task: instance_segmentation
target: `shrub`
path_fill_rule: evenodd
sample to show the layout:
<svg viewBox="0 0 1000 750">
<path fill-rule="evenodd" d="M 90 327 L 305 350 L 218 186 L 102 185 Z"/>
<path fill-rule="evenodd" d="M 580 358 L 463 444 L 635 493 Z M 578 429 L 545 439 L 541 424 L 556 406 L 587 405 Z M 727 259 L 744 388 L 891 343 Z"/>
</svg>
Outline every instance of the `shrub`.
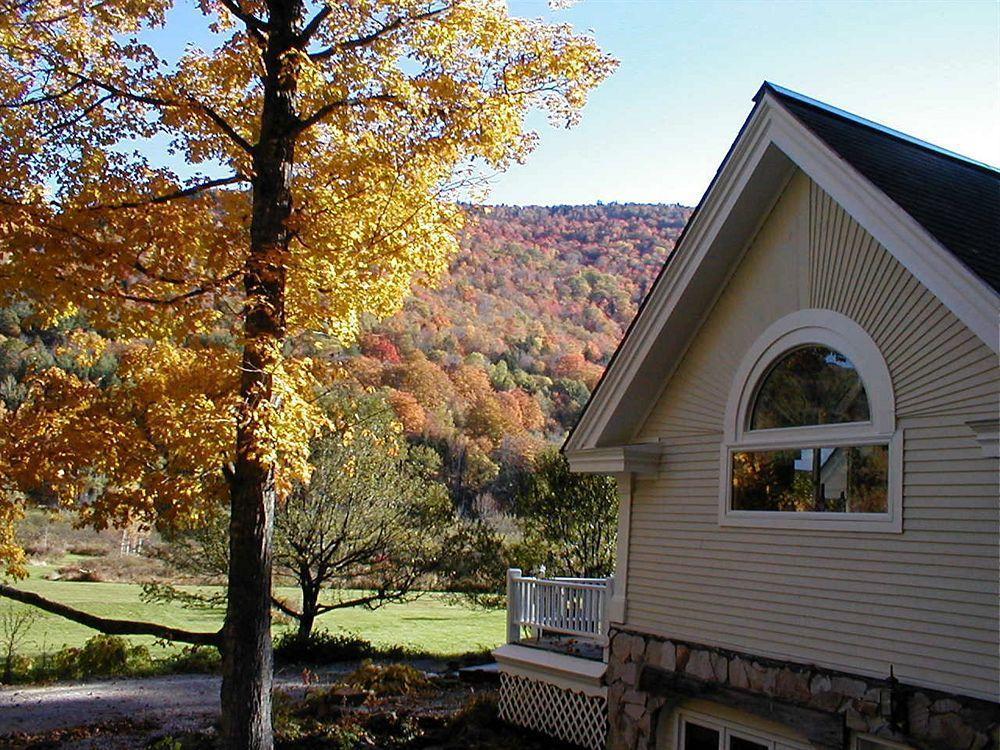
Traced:
<svg viewBox="0 0 1000 750">
<path fill-rule="evenodd" d="M 71 582 L 103 582 L 102 576 L 96 570 L 82 568 L 75 566 L 64 566 L 57 569 L 57 573 L 53 576 L 48 576 L 52 580 L 57 580 Z"/>
<path fill-rule="evenodd" d="M 213 738 L 207 734 L 198 732 L 192 732 L 175 735 L 170 735 L 157 738 L 145 746 L 147 750 L 214 750 L 217 746 Z"/>
<path fill-rule="evenodd" d="M 280 634 L 274 639 L 274 656 L 277 661 L 287 664 L 324 664 L 356 660 L 370 657 L 376 653 L 376 648 L 366 639 L 351 633 L 341 633 L 333 634 L 326 630 L 312 631 L 308 638 L 303 640 L 296 633 L 291 631 Z"/>
<path fill-rule="evenodd" d="M 93 677 L 146 676 L 157 674 L 195 673 L 217 673 L 221 660 L 219 653 L 215 648 L 206 646 L 186 646 L 179 651 L 165 657 L 154 659 L 145 645 L 133 645 L 126 639 L 118 636 L 96 635 L 88 640 L 82 648 L 65 647 L 54 653 L 46 653 L 32 658 L 12 653 L 10 683 L 38 682 L 56 679 L 85 679 Z"/>
<path fill-rule="evenodd" d="M 498 695 L 493 692 L 476 693 L 470 698 L 454 718 L 452 722 L 454 727 L 465 725 L 483 728 L 500 724 L 499 714 Z"/>
<path fill-rule="evenodd" d="M 218 650 L 209 646 L 192 645 L 183 647 L 180 652 L 168 657 L 164 665 L 167 671 L 179 673 L 214 673 L 218 671 L 221 663 L 221 657 Z"/>
<path fill-rule="evenodd" d="M 9 658 L 9 662 L 4 665 L 5 678 L 12 684 L 25 681 L 29 679 L 35 666 L 33 660 L 29 657 L 18 654 L 11 654 Z"/>
<path fill-rule="evenodd" d="M 299 700 L 281 691 L 274 691 L 272 695 L 272 724 L 277 747 L 299 750 L 355 750 L 361 747 L 374 747 L 373 739 L 361 724 L 350 718 L 345 719 L 339 709 L 328 711 L 326 706 L 314 700 L 322 694 L 310 694 L 305 701 Z"/>
<path fill-rule="evenodd" d="M 126 638 L 100 634 L 88 639 L 82 648 L 68 647 L 62 649 L 35 666 L 31 676 L 35 679 L 55 678 L 60 679 L 74 679 L 130 675 L 147 675 L 157 670 L 147 646 L 141 645 L 132 646 Z"/>
<path fill-rule="evenodd" d="M 406 695 L 428 691 L 431 687 L 431 683 L 423 672 L 410 665 L 400 663 L 385 665 L 377 665 L 366 659 L 361 666 L 342 680 L 344 685 L 371 692 L 377 696 L 394 695 Z"/>
<path fill-rule="evenodd" d="M 109 548 L 107 544 L 80 542 L 69 544 L 67 551 L 71 554 L 89 557 L 103 557 L 109 554 Z"/>
<path fill-rule="evenodd" d="M 51 656 L 51 659 L 48 664 L 47 673 L 45 676 L 51 676 L 57 678 L 77 678 L 81 676 L 79 669 L 79 656 L 81 649 L 74 647 L 65 647 Z"/>
<path fill-rule="evenodd" d="M 66 548 L 60 544 L 51 542 L 45 539 L 40 539 L 36 541 L 24 544 L 24 549 L 26 554 L 29 558 L 43 560 L 60 558 L 67 552 Z"/>
<path fill-rule="evenodd" d="M 124 674 L 128 666 L 129 654 L 129 642 L 123 638 L 117 636 L 101 635 L 96 635 L 87 640 L 78 655 L 78 671 L 85 676 L 111 676 Z"/>
</svg>

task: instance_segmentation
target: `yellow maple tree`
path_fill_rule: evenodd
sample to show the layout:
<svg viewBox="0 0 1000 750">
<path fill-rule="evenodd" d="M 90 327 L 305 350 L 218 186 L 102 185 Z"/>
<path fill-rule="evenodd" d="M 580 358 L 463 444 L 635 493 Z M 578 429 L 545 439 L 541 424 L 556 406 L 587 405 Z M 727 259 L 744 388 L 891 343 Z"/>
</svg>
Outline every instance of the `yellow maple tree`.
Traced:
<svg viewBox="0 0 1000 750">
<path fill-rule="evenodd" d="M 270 538 L 275 500 L 308 474 L 308 443 L 326 424 L 315 395 L 336 372 L 296 340 L 323 337 L 349 343 L 363 314 L 386 316 L 397 310 L 415 276 L 438 277 L 445 269 L 463 218 L 455 201 L 483 170 L 500 170 L 530 154 L 536 136 L 524 125 L 527 111 L 542 107 L 561 125 L 574 123 L 589 91 L 614 69 L 614 61 L 569 27 L 513 17 L 499 0 L 355 0 L 331 4 L 301 0 L 199 0 L 193 8 L 175 8 L 172 0 L 0 0 L 0 295 L 30 301 L 39 325 L 79 316 L 101 334 L 77 348 L 94 356 L 112 345 L 120 362 L 114 385 L 98 385 L 56 368 L 37 373 L 22 407 L 0 414 L 0 475 L 5 485 L 0 505 L 0 557 L 15 576 L 23 559 L 11 530 L 20 509 L 17 488 L 44 485 L 91 524 L 176 524 L 194 521 L 213 503 L 230 502 L 230 564 L 227 617 L 219 641 L 224 653 L 223 732 L 228 747 L 270 747 Z M 212 42 L 168 61 L 153 39 L 201 23 Z M 91 502 L 79 501 L 97 477 L 102 489 Z"/>
</svg>

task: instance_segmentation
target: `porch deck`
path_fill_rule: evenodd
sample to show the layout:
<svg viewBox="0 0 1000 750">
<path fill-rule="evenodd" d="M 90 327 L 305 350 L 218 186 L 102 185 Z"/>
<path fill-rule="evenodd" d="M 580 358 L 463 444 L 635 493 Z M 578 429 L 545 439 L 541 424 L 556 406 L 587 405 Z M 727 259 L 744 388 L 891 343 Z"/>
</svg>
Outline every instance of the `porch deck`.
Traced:
<svg viewBox="0 0 1000 750">
<path fill-rule="evenodd" d="M 607 660 L 609 606 L 613 590 L 614 579 L 549 578 L 524 576 L 518 568 L 508 571 L 507 644 L 494 651 L 501 678 L 499 713 L 505 720 L 593 750 L 601 750 L 605 743 L 607 720 L 607 688 L 604 683 Z"/>
<path fill-rule="evenodd" d="M 557 577 L 525 576 L 520 569 L 509 569 L 508 574 L 507 643 L 549 651 L 591 660 L 604 660 L 608 639 L 608 605 L 613 589 L 613 578 L 598 578 L 590 579 Z"/>
<path fill-rule="evenodd" d="M 536 636 L 526 636 L 517 641 L 519 645 L 540 650 L 568 655 L 593 661 L 603 662 L 605 655 L 605 646 L 591 639 L 559 634 L 543 634 Z"/>
</svg>

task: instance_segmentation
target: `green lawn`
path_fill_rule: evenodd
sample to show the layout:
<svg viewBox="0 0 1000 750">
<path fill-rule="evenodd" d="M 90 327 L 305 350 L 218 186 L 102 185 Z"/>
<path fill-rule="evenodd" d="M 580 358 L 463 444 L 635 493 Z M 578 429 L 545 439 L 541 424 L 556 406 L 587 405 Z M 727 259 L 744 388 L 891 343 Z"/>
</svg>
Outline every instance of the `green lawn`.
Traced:
<svg viewBox="0 0 1000 750">
<path fill-rule="evenodd" d="M 451 603 L 442 594 L 428 593 L 412 602 L 388 605 L 377 610 L 348 609 L 330 612 L 319 619 L 317 628 L 355 633 L 380 646 L 400 645 L 437 655 L 452 655 L 495 647 L 501 643 L 505 633 L 505 614 L 501 611 L 485 611 Z M 49 598 L 104 617 L 144 620 L 196 630 L 212 631 L 220 628 L 222 612 L 183 609 L 180 605 L 165 604 L 149 605 L 140 601 L 141 586 L 128 583 L 90 583 L 43 580 L 42 575 L 52 568 L 32 567 L 30 578 L 15 585 Z M 18 650 L 27 656 L 57 650 L 65 645 L 78 646 L 95 634 L 93 630 L 56 616 L 41 612 Z M 164 654 L 165 648 L 148 637 L 131 637 L 132 642 L 147 644 L 155 655 Z M 0 614 L 10 607 L 23 606 L 7 600 L 0 600 Z M 293 599 L 292 590 L 282 590 L 282 595 Z"/>
</svg>

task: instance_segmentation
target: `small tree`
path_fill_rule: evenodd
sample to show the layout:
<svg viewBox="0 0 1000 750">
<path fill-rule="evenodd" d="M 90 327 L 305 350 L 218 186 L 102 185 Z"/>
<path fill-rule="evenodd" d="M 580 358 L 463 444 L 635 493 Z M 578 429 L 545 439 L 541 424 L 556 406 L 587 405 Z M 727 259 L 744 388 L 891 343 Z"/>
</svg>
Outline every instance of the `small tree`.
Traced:
<svg viewBox="0 0 1000 750">
<path fill-rule="evenodd" d="M 453 515 L 446 487 L 430 478 L 439 470 L 440 459 L 432 449 L 407 444 L 389 406 L 379 398 L 347 401 L 340 427 L 317 441 L 312 454 L 314 469 L 310 481 L 297 487 L 275 518 L 275 565 L 278 575 L 292 579 L 301 591 L 300 608 L 276 598 L 274 606 L 297 621 L 299 638 L 308 639 L 317 617 L 332 610 L 358 606 L 373 608 L 406 598 L 424 575 L 436 569 Z"/>
<path fill-rule="evenodd" d="M 614 479 L 607 477 L 571 473 L 565 456 L 551 447 L 505 480 L 514 499 L 513 515 L 494 514 L 466 520 L 450 543 L 447 561 L 453 591 L 474 605 L 492 608 L 505 606 L 505 570 L 511 566 L 533 571 L 543 564 L 554 572 L 581 577 L 603 577 L 613 573 L 617 534 L 618 499 Z"/>
<path fill-rule="evenodd" d="M 360 606 L 371 608 L 406 599 L 426 574 L 440 571 L 454 518 L 446 487 L 431 477 L 440 472 L 440 458 L 432 448 L 408 445 L 389 405 L 382 398 L 340 392 L 325 399 L 334 428 L 315 441 L 311 455 L 313 470 L 310 481 L 298 485 L 275 513 L 274 574 L 278 581 L 291 581 L 300 590 L 300 604 L 272 595 L 272 606 L 297 621 L 299 639 L 308 639 L 318 616 L 334 610 Z M 169 535 L 165 559 L 181 572 L 203 579 L 222 580 L 228 568 L 227 516 L 219 511 L 185 533 Z M 224 604 L 224 597 L 151 583 L 144 588 L 145 599 L 174 601 L 190 607 L 216 607 Z"/>
<path fill-rule="evenodd" d="M 3 663 L 3 670 L 0 682 L 9 684 L 13 678 L 14 664 L 18 649 L 25 639 L 37 619 L 37 613 L 32 609 L 8 605 L 0 616 L 0 649 L 2 649 Z"/>
<path fill-rule="evenodd" d="M 553 449 L 540 454 L 516 491 L 515 511 L 524 534 L 523 545 L 555 563 L 562 574 L 584 577 L 608 576 L 613 572 L 617 531 L 618 500 L 614 478 L 571 473 L 565 456 Z"/>
</svg>

